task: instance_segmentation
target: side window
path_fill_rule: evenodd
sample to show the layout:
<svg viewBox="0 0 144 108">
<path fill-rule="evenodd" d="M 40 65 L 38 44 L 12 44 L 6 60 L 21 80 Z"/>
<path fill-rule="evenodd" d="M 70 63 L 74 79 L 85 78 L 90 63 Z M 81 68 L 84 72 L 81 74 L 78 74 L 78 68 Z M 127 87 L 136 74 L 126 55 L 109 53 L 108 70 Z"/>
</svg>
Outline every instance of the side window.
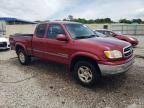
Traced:
<svg viewBox="0 0 144 108">
<path fill-rule="evenodd" d="M 106 31 L 103 33 L 108 37 L 110 37 L 110 32 Z"/>
<path fill-rule="evenodd" d="M 51 24 L 49 28 L 48 29 L 48 35 L 47 33 L 48 38 L 55 39 L 58 34 L 65 34 L 64 29 L 60 26 L 62 25 L 56 24 Z"/>
<path fill-rule="evenodd" d="M 102 31 L 97 31 L 103 34 L 106 34 Z"/>
<path fill-rule="evenodd" d="M 106 31 L 102 31 L 103 34 L 106 35 L 107 35 Z"/>
<path fill-rule="evenodd" d="M 40 38 L 43 38 L 46 30 L 46 24 L 40 24 L 37 28 L 36 32 L 36 36 Z"/>
<path fill-rule="evenodd" d="M 114 36 L 114 35 L 111 31 L 110 34 L 111 37 Z"/>
</svg>

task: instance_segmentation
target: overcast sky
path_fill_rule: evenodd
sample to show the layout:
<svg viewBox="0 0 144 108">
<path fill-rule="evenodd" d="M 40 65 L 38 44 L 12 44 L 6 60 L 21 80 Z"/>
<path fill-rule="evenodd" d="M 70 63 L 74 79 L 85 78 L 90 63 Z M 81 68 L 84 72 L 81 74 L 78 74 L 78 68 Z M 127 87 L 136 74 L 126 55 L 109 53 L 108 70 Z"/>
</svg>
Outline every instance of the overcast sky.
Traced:
<svg viewBox="0 0 144 108">
<path fill-rule="evenodd" d="M 102 18 L 109 17 L 116 21 L 119 19 L 124 18 L 131 19 L 136 18 L 140 18 L 144 19 L 144 0 L 0 0 L 0 17 L 15 17 L 20 19 L 31 20 L 31 21 L 36 20 L 53 20 L 67 18 L 68 15 L 72 15 L 76 18 L 80 17 L 81 18 L 94 19 L 98 18 Z"/>
</svg>

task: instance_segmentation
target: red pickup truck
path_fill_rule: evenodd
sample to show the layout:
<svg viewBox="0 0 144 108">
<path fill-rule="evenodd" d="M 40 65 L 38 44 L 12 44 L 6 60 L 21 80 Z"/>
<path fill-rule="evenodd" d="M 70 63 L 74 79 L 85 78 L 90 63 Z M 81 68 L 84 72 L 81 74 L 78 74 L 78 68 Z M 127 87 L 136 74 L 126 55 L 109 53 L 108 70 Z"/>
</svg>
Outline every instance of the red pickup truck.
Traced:
<svg viewBox="0 0 144 108">
<path fill-rule="evenodd" d="M 21 64 L 27 64 L 31 61 L 31 57 L 36 57 L 47 60 L 53 61 L 64 64 L 69 66 L 70 72 L 74 72 L 73 73 L 75 77 L 82 85 L 87 86 L 94 86 L 98 78 L 105 75 L 111 75 L 123 73 L 129 70 L 133 63 L 134 62 L 133 47 L 128 43 L 120 40 L 108 38 L 97 37 L 93 31 L 86 26 L 80 23 L 74 22 L 53 21 L 55 22 L 51 22 L 40 24 L 38 24 L 35 30 L 34 34 L 19 34 L 11 35 L 9 39 L 10 41 L 11 48 L 15 50 L 19 60 Z"/>
</svg>

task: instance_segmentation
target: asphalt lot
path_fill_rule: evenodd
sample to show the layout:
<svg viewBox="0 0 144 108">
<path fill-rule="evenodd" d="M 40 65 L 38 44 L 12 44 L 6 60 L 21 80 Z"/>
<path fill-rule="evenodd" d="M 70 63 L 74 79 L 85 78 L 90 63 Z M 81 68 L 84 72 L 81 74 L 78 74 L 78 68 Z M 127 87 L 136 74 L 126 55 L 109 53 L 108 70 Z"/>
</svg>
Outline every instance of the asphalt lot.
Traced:
<svg viewBox="0 0 144 108">
<path fill-rule="evenodd" d="M 33 60 L 32 64 L 28 66 L 22 66 L 18 61 L 16 55 L 14 51 L 0 51 L 0 108 L 144 108 L 144 46 L 143 41 L 144 43 L 144 38 L 140 38 L 140 44 L 135 50 L 136 59 L 133 67 L 124 75 L 117 76 L 113 77 L 107 77 L 98 82 L 96 87 L 91 89 L 85 88 L 78 84 L 76 82 L 70 75 L 68 71 L 67 67 L 63 66 L 63 65 L 37 59 Z"/>
</svg>

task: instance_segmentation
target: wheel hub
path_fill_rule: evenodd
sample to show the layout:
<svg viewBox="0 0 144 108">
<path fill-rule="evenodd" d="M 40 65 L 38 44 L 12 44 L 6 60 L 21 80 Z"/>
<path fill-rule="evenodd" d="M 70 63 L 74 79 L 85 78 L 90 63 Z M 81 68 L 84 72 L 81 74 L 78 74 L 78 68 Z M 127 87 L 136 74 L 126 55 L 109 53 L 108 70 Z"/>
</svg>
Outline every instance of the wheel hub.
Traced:
<svg viewBox="0 0 144 108">
<path fill-rule="evenodd" d="M 86 66 L 83 66 L 79 67 L 78 71 L 78 75 L 81 81 L 86 82 L 84 83 L 89 83 L 92 79 L 92 73 L 90 68 Z"/>
<path fill-rule="evenodd" d="M 19 54 L 19 58 L 22 63 L 26 62 L 25 61 L 25 57 L 23 53 L 21 51 Z"/>
</svg>

